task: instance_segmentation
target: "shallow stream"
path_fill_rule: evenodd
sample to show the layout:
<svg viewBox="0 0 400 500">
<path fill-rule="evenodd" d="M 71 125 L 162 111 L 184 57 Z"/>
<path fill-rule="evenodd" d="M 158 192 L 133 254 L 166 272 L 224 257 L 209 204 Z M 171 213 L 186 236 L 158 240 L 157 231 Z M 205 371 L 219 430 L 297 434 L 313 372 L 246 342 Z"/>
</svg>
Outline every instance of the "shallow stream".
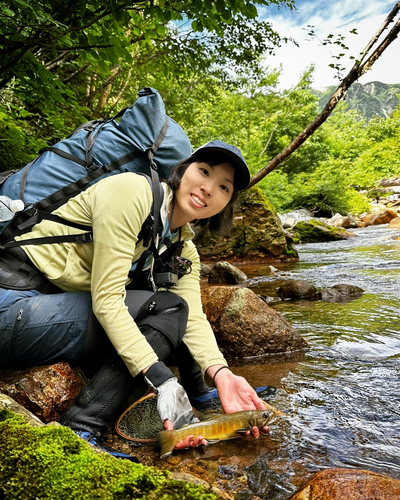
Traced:
<svg viewBox="0 0 400 500">
<path fill-rule="evenodd" d="M 265 438 L 218 443 L 205 449 L 205 458 L 224 459 L 225 466 L 220 470 L 225 476 L 227 490 L 231 484 L 242 499 L 252 498 L 254 494 L 264 499 L 286 500 L 313 472 L 332 467 L 360 468 L 400 478 L 400 242 L 400 233 L 384 225 L 353 230 L 357 236 L 346 241 L 297 245 L 300 262 L 276 266 L 278 270 L 270 274 L 264 265 L 240 265 L 250 280 L 245 284 L 257 293 L 275 299 L 269 305 L 284 315 L 311 346 L 308 351 L 290 356 L 275 356 L 260 360 L 255 359 L 243 366 L 235 367 L 233 371 L 246 377 L 253 386 L 274 386 L 267 401 L 288 415 L 271 427 L 271 435 Z M 340 303 L 317 301 L 278 301 L 277 290 L 280 284 L 289 279 L 307 280 L 320 289 L 341 283 L 357 285 L 365 291 L 358 299 Z M 235 470 L 239 464 L 245 467 L 248 483 L 241 488 L 235 483 Z"/>
</svg>

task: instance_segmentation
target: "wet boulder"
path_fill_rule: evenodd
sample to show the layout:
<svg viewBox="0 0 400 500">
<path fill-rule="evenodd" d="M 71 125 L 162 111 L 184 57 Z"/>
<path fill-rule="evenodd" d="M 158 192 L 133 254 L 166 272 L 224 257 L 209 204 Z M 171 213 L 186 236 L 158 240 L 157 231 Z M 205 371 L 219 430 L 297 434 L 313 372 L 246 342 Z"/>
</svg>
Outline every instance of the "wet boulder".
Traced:
<svg viewBox="0 0 400 500">
<path fill-rule="evenodd" d="M 378 213 L 367 214 L 362 220 L 362 227 L 380 225 L 390 223 L 391 220 L 397 217 L 396 211 L 390 209 L 386 209 Z"/>
<path fill-rule="evenodd" d="M 329 302 L 344 302 L 359 297 L 363 294 L 364 290 L 358 286 L 345 284 L 337 284 L 332 287 L 321 289 L 321 300 Z"/>
<path fill-rule="evenodd" d="M 342 216 L 341 214 L 337 213 L 332 218 L 327 220 L 327 224 L 330 225 L 347 229 L 350 228 L 358 227 L 358 225 L 356 221 L 353 217 L 347 216 Z"/>
<path fill-rule="evenodd" d="M 210 275 L 211 269 L 208 265 L 201 263 L 200 266 L 200 277 L 206 277 Z"/>
<path fill-rule="evenodd" d="M 287 217 L 283 222 L 282 220 L 282 225 L 284 229 L 288 229 L 294 226 L 296 223 L 297 222 L 295 218 L 293 217 Z"/>
<path fill-rule="evenodd" d="M 321 221 L 315 219 L 313 220 L 297 222 L 290 232 L 292 236 L 294 243 L 304 243 L 321 242 L 348 239 L 355 236 L 355 234 L 343 228 L 333 226 Z"/>
<path fill-rule="evenodd" d="M 202 296 L 203 308 L 216 336 L 217 342 L 221 350 L 227 359 L 243 358 L 274 353 L 290 352 L 307 348 L 308 344 L 288 322 L 283 316 L 271 308 L 250 289 L 237 287 L 216 286 L 202 289 Z"/>
<path fill-rule="evenodd" d="M 0 391 L 9 396 L 18 403 L 38 417 L 45 423 L 59 420 L 63 412 L 68 408 L 82 388 L 86 385 L 86 380 L 82 372 L 77 368 L 71 368 L 68 363 L 62 362 L 52 365 L 36 367 L 24 370 L 0 370 Z"/>
<path fill-rule="evenodd" d="M 320 299 L 321 297 L 320 293 L 315 286 L 308 282 L 303 280 L 289 280 L 280 286 L 277 291 L 279 297 L 284 300 L 297 300 L 299 299 L 316 300 Z"/>
<path fill-rule="evenodd" d="M 389 228 L 394 229 L 400 229 L 400 217 L 397 217 L 393 219 L 389 222 Z"/>
<path fill-rule="evenodd" d="M 369 499 L 378 500 L 392 500 L 400 498 L 400 480 L 391 478 L 377 473 L 366 470 L 344 469 L 337 468 L 324 470 L 312 475 L 311 477 L 298 492 L 291 496 L 289 500 L 365 500 Z"/>
<path fill-rule="evenodd" d="M 222 262 L 218 262 L 211 270 L 208 280 L 210 284 L 237 284 L 243 282 L 247 280 L 246 274 L 236 267 L 229 263 L 224 261 Z"/>
</svg>

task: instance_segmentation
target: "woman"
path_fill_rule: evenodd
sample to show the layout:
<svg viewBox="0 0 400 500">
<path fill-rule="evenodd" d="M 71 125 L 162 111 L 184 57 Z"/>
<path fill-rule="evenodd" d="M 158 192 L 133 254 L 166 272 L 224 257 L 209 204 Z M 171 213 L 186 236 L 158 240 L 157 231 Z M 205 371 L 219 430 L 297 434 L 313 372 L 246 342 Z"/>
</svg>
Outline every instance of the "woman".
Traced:
<svg viewBox="0 0 400 500">
<path fill-rule="evenodd" d="M 197 396 L 209 390 L 203 381 L 216 387 L 225 413 L 265 407 L 246 380 L 231 373 L 218 347 L 209 323 L 202 311 L 199 281 L 200 264 L 189 222 L 195 221 L 206 222 L 223 232 L 231 225 L 233 211 L 232 206 L 239 191 L 248 186 L 250 176 L 247 166 L 238 149 L 221 141 L 212 141 L 196 151 L 186 160 L 177 165 L 167 185 L 163 183 L 164 197 L 160 215 L 163 225 L 163 242 L 180 240 L 184 242 L 179 262 L 192 268 L 168 291 L 125 290 L 145 251 L 140 230 L 151 212 L 152 192 L 146 177 L 132 173 L 125 173 L 103 179 L 53 212 L 64 219 L 93 228 L 93 242 L 84 244 L 63 243 L 22 246 L 24 258 L 45 276 L 58 293 L 51 293 L 35 290 L 24 291 L 0 289 L 0 363 L 2 367 L 15 368 L 65 361 L 82 366 L 92 378 L 60 421 L 89 438 L 101 436 L 135 387 L 143 380 L 158 393 L 158 410 L 167 430 L 193 421 L 194 417 L 187 394 Z M 16 240 L 76 233 L 76 229 L 45 220 Z M 171 352 L 175 352 L 181 379 L 181 385 L 163 362 Z M 187 438 L 176 447 L 195 446 L 206 443 L 201 436 Z M 150 258 L 145 260 L 143 275 L 153 265 Z M 252 428 L 251 434 L 257 438 L 260 430 Z"/>
</svg>

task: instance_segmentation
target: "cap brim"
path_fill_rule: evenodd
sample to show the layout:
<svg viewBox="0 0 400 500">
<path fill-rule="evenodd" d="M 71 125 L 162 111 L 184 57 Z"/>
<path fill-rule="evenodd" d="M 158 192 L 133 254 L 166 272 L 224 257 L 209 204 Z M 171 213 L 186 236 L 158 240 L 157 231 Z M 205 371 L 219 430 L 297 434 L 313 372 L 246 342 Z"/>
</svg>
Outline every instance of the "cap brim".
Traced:
<svg viewBox="0 0 400 500">
<path fill-rule="evenodd" d="M 240 159 L 237 155 L 230 151 L 224 148 L 216 147 L 212 146 L 208 146 L 206 149 L 211 152 L 215 152 L 226 158 L 228 162 L 232 164 L 235 169 L 235 186 L 241 191 L 247 188 L 250 182 L 250 174 L 247 166 L 245 162 Z M 197 155 L 197 153 L 203 150 L 203 148 L 198 148 L 200 149 L 196 151 L 189 157 L 195 159 Z"/>
</svg>

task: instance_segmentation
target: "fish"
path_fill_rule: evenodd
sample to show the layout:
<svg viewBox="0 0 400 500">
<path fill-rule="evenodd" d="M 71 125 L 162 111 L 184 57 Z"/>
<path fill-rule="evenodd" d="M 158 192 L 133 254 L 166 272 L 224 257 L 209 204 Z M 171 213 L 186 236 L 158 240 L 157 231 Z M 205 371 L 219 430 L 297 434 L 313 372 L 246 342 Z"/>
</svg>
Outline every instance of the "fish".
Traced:
<svg viewBox="0 0 400 500">
<path fill-rule="evenodd" d="M 256 410 L 242 411 L 225 414 L 214 414 L 199 422 L 183 426 L 175 430 L 166 430 L 158 432 L 158 440 L 161 447 L 160 458 L 162 459 L 171 454 L 177 443 L 189 436 L 203 436 L 210 444 L 222 440 L 227 440 L 237 438 L 243 433 L 256 426 L 260 429 L 274 422 L 280 416 L 278 413 L 268 409 Z"/>
</svg>

